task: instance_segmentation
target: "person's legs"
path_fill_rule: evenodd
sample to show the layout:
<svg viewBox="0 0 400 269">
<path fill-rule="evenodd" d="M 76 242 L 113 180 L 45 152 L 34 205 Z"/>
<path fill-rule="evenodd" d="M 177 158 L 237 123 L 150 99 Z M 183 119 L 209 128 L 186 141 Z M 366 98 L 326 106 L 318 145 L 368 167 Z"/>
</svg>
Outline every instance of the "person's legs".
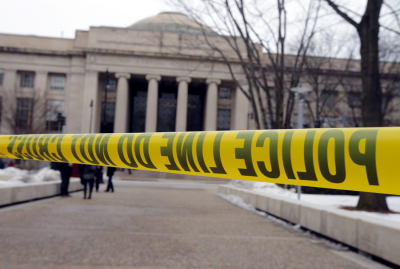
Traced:
<svg viewBox="0 0 400 269">
<path fill-rule="evenodd" d="M 109 176 L 109 177 L 106 190 L 105 192 L 109 192 L 110 191 L 112 182 L 111 181 L 112 176 Z"/>
<path fill-rule="evenodd" d="M 69 196 L 69 190 L 70 176 L 67 175 L 66 177 L 65 190 L 65 195 Z"/>
<path fill-rule="evenodd" d="M 100 181 L 100 177 L 98 174 L 96 177 L 95 188 L 96 188 L 96 192 L 98 192 L 99 188 Z"/>
<path fill-rule="evenodd" d="M 86 180 L 84 180 L 84 185 L 83 183 L 84 187 L 84 199 L 86 199 L 87 187 L 88 181 Z"/>
<path fill-rule="evenodd" d="M 67 179 L 65 174 L 63 173 L 61 173 L 61 182 L 60 191 L 60 195 L 63 196 L 67 194 L 66 189 Z"/>
<path fill-rule="evenodd" d="M 88 199 L 91 199 L 91 195 L 93 190 L 94 184 L 94 179 L 90 179 L 92 180 L 89 180 L 89 194 Z"/>
<path fill-rule="evenodd" d="M 114 176 L 109 176 L 109 186 L 111 191 L 114 192 L 114 186 L 113 188 L 112 177 Z"/>
</svg>

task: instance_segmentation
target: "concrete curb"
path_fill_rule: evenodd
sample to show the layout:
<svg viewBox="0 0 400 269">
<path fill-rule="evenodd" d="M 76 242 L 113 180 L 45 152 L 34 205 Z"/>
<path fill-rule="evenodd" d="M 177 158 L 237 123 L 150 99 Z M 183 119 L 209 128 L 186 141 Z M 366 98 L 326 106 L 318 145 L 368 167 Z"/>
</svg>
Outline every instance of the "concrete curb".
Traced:
<svg viewBox="0 0 400 269">
<path fill-rule="evenodd" d="M 60 194 L 60 188 L 61 182 L 57 181 L 52 182 L 28 183 L 22 185 L 6 187 L 0 187 L 0 206 L 4 206 L 34 200 L 55 196 Z M 80 182 L 80 179 L 76 178 L 71 178 L 69 186 L 69 191 L 71 192 L 78 191 L 84 189 Z"/>
<path fill-rule="evenodd" d="M 347 211 L 319 206 L 305 202 L 295 200 L 267 194 L 262 194 L 247 190 L 237 188 L 227 185 L 222 185 L 218 187 L 218 193 L 229 195 L 234 195 L 242 198 L 244 202 L 253 206 L 258 209 L 266 212 L 293 223 L 297 223 L 310 230 L 328 237 L 395 264 L 400 265 L 400 257 L 399 253 L 400 247 L 400 224 L 389 221 L 381 222 L 372 217 L 364 216 L 357 216 Z"/>
</svg>

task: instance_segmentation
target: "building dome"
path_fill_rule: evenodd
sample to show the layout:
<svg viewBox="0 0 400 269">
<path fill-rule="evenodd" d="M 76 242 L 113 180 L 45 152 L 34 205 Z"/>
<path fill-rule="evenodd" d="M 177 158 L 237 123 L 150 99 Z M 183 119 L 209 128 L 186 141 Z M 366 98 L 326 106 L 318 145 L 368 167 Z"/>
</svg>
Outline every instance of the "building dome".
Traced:
<svg viewBox="0 0 400 269">
<path fill-rule="evenodd" d="M 198 34 L 202 34 L 204 30 L 207 33 L 212 34 L 213 32 L 212 30 L 205 26 L 202 28 L 199 23 L 185 15 L 181 13 L 175 12 L 162 12 L 155 16 L 150 17 L 139 21 L 128 27 L 128 28 L 132 29 L 150 31 L 173 32 L 183 33 Z"/>
</svg>

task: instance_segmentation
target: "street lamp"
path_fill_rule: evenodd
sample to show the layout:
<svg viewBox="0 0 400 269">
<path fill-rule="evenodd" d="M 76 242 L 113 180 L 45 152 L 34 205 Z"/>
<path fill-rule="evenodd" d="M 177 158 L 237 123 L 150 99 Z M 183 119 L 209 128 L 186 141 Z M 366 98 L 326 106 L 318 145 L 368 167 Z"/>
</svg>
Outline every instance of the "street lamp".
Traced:
<svg viewBox="0 0 400 269">
<path fill-rule="evenodd" d="M 295 87 L 297 88 L 292 88 L 289 90 L 297 94 L 299 98 L 298 101 L 298 113 L 297 128 L 299 129 L 303 129 L 304 123 L 304 102 L 305 98 L 307 95 L 307 93 L 312 91 L 312 88 L 304 87 Z M 297 187 L 298 196 L 298 200 L 300 200 L 301 191 L 301 187 L 299 184 Z"/>
</svg>

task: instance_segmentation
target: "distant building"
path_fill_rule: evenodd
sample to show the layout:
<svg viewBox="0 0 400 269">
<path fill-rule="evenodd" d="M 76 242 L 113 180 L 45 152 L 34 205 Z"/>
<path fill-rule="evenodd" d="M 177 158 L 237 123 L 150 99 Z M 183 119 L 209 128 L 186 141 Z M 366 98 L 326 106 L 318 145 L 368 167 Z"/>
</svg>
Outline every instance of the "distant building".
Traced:
<svg viewBox="0 0 400 269">
<path fill-rule="evenodd" d="M 61 131 L 57 113 L 66 117 L 65 133 L 132 132 L 149 132 L 238 130 L 255 128 L 249 103 L 244 95 L 233 83 L 231 73 L 222 62 L 213 61 L 213 52 L 204 41 L 204 32 L 229 55 L 236 57 L 235 53 L 210 30 L 201 26 L 181 13 L 165 12 L 155 16 L 142 20 L 126 28 L 102 27 L 91 27 L 89 31 L 77 31 L 75 39 L 69 39 L 0 34 L 0 89 L 1 133 L 15 133 L 18 128 L 22 130 L 30 125 L 33 133 L 49 132 L 53 133 Z M 346 99 L 343 91 L 324 91 L 324 98 L 328 118 L 331 109 L 338 116 L 347 115 L 351 126 L 351 117 L 360 119 L 360 113 L 352 115 L 349 104 L 343 103 L 333 110 L 336 101 Z M 351 106 L 357 108 L 361 106 L 360 92 L 354 91 L 346 98 L 351 101 Z M 239 61 L 233 60 L 232 71 L 243 77 Z M 305 120 L 309 127 L 315 126 L 306 111 Z M 390 116 L 393 124 L 400 118 L 397 112 Z M 337 65 L 340 70 L 346 61 L 337 59 Z M 6 115 L 11 110 L 7 106 L 13 107 L 16 115 Z M 108 89 L 106 85 L 106 72 L 107 68 L 109 73 Z M 293 116 L 293 125 L 295 126 L 296 116 Z M 43 119 L 35 122 L 35 117 Z M 45 112 L 45 117 L 39 117 Z"/>
</svg>

